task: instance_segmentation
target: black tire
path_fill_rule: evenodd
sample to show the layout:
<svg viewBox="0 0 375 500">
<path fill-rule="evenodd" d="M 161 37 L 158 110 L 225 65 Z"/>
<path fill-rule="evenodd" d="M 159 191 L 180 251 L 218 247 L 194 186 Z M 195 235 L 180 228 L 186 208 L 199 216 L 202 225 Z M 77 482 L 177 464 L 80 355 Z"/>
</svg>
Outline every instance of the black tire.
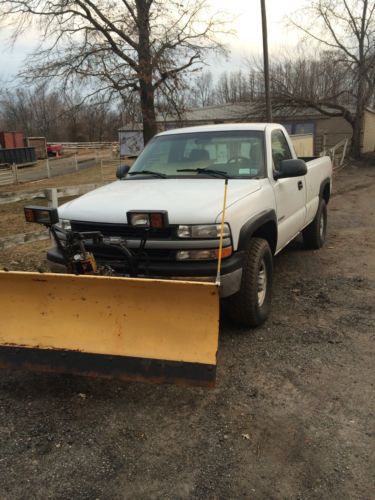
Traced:
<svg viewBox="0 0 375 500">
<path fill-rule="evenodd" d="M 225 301 L 225 310 L 232 321 L 242 326 L 251 327 L 255 327 L 261 325 L 267 318 L 271 309 L 273 262 L 273 256 L 269 245 L 266 240 L 259 238 L 251 238 L 247 246 L 244 261 L 240 290 L 232 296 L 228 297 Z M 260 291 L 261 285 L 258 281 L 261 277 L 262 267 L 264 272 L 263 282 L 265 286 L 264 294 Z"/>
<path fill-rule="evenodd" d="M 316 215 L 314 219 L 302 232 L 305 247 L 309 249 L 317 249 L 321 248 L 324 244 L 326 239 L 327 227 L 327 208 L 325 200 L 321 199 L 319 203 L 318 208 Z"/>
</svg>

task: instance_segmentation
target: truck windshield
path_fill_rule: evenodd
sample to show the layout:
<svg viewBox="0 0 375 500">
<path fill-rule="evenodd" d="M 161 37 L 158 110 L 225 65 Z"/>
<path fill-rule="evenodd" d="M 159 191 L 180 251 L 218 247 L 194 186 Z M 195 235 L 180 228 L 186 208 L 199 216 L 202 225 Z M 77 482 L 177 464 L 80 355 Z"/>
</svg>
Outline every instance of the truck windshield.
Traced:
<svg viewBox="0 0 375 500">
<path fill-rule="evenodd" d="M 264 158 L 263 131 L 229 131 L 197 132 L 165 135 L 157 137 L 150 141 L 130 170 L 129 174 L 137 179 L 142 177 L 141 172 L 145 172 L 144 176 L 150 179 L 154 178 L 153 172 L 169 177 L 209 177 L 209 173 L 205 174 L 204 169 L 210 169 L 222 172 L 231 178 L 260 178 L 265 177 L 266 171 Z"/>
</svg>

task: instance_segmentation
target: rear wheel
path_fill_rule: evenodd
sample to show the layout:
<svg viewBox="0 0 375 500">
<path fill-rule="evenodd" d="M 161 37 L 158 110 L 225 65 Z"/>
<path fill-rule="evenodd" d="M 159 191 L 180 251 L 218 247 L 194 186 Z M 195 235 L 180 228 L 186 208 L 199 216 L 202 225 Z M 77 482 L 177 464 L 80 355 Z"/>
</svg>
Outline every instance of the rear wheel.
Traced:
<svg viewBox="0 0 375 500">
<path fill-rule="evenodd" d="M 322 247 L 326 239 L 327 225 L 327 208 L 325 200 L 321 199 L 319 203 L 318 208 L 316 215 L 314 219 L 302 232 L 305 247 L 311 249 L 318 249 Z"/>
<path fill-rule="evenodd" d="M 271 306 L 271 293 L 273 268 L 272 253 L 267 241 L 260 238 L 252 238 L 247 246 L 242 273 L 241 288 L 237 293 L 226 299 L 226 310 L 230 318 L 235 322 L 243 326 L 254 327 L 258 326 L 266 320 L 269 314 Z"/>
</svg>

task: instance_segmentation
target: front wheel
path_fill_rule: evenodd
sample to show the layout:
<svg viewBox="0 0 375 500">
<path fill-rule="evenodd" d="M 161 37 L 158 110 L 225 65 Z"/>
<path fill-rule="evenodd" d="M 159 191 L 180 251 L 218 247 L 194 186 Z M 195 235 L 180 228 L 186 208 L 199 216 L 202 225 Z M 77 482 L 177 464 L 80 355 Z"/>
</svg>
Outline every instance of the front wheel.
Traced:
<svg viewBox="0 0 375 500">
<path fill-rule="evenodd" d="M 241 286 L 240 290 L 232 296 L 226 299 L 226 310 L 229 316 L 234 322 L 247 327 L 255 327 L 261 325 L 267 318 L 271 309 L 273 262 L 272 253 L 269 245 L 266 240 L 259 238 L 251 238 L 246 249 L 242 273 Z"/>
</svg>

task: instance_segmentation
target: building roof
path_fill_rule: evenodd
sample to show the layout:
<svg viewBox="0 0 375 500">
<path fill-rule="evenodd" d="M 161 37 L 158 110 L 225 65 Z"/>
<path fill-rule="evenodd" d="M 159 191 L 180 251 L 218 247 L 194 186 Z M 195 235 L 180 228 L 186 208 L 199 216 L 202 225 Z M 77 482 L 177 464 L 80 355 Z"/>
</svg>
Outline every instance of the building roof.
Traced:
<svg viewBox="0 0 375 500">
<path fill-rule="evenodd" d="M 247 102 L 237 102 L 190 109 L 183 112 L 180 119 L 177 115 L 168 115 L 163 117 L 160 113 L 157 117 L 157 122 L 161 123 L 178 122 L 205 122 L 209 121 L 213 122 L 228 121 L 240 122 L 247 121 L 264 121 L 265 117 L 265 110 L 253 103 Z M 273 109 L 272 113 L 275 120 L 283 121 L 305 119 L 325 119 L 330 117 L 311 107 L 302 107 L 298 108 L 290 106 L 284 106 L 279 108 Z M 375 113 L 375 110 L 366 107 L 367 112 Z M 325 106 L 327 111 L 332 111 L 330 108 Z M 356 111 L 353 106 L 352 112 Z"/>
<path fill-rule="evenodd" d="M 176 115 L 164 115 L 160 113 L 157 114 L 157 123 L 162 124 L 198 124 L 228 122 L 264 122 L 266 118 L 265 111 L 252 103 L 248 102 L 236 102 L 189 109 L 182 112 L 180 117 Z M 327 119 L 330 117 L 321 113 L 317 110 L 311 107 L 303 108 L 297 108 L 290 106 L 283 106 L 285 107 L 274 109 L 272 112 L 274 121 L 284 122 L 300 120 L 306 120 Z M 137 124 L 134 126 L 123 126 L 118 131 L 143 130 L 142 124 Z M 375 109 L 365 108 L 369 113 L 375 113 Z M 355 111 L 353 106 L 352 112 Z"/>
<path fill-rule="evenodd" d="M 225 104 L 222 104 L 190 109 L 186 110 L 181 114 L 182 120 L 187 122 L 196 121 L 232 120 L 244 118 L 248 111 L 249 103 L 229 103 Z M 168 115 L 163 117 L 162 115 L 158 114 L 157 119 L 158 122 L 169 122 L 178 120 L 177 115 Z"/>
<path fill-rule="evenodd" d="M 163 117 L 159 114 L 156 121 L 166 123 L 180 121 L 186 122 L 229 121 L 261 121 L 265 116 L 265 111 L 256 106 L 252 103 L 246 102 L 237 102 L 191 109 L 182 113 L 181 119 L 176 115 L 170 115 Z M 286 107 L 273 109 L 273 118 L 278 120 L 285 119 L 301 119 L 326 117 L 312 107 L 304 108 Z"/>
</svg>

